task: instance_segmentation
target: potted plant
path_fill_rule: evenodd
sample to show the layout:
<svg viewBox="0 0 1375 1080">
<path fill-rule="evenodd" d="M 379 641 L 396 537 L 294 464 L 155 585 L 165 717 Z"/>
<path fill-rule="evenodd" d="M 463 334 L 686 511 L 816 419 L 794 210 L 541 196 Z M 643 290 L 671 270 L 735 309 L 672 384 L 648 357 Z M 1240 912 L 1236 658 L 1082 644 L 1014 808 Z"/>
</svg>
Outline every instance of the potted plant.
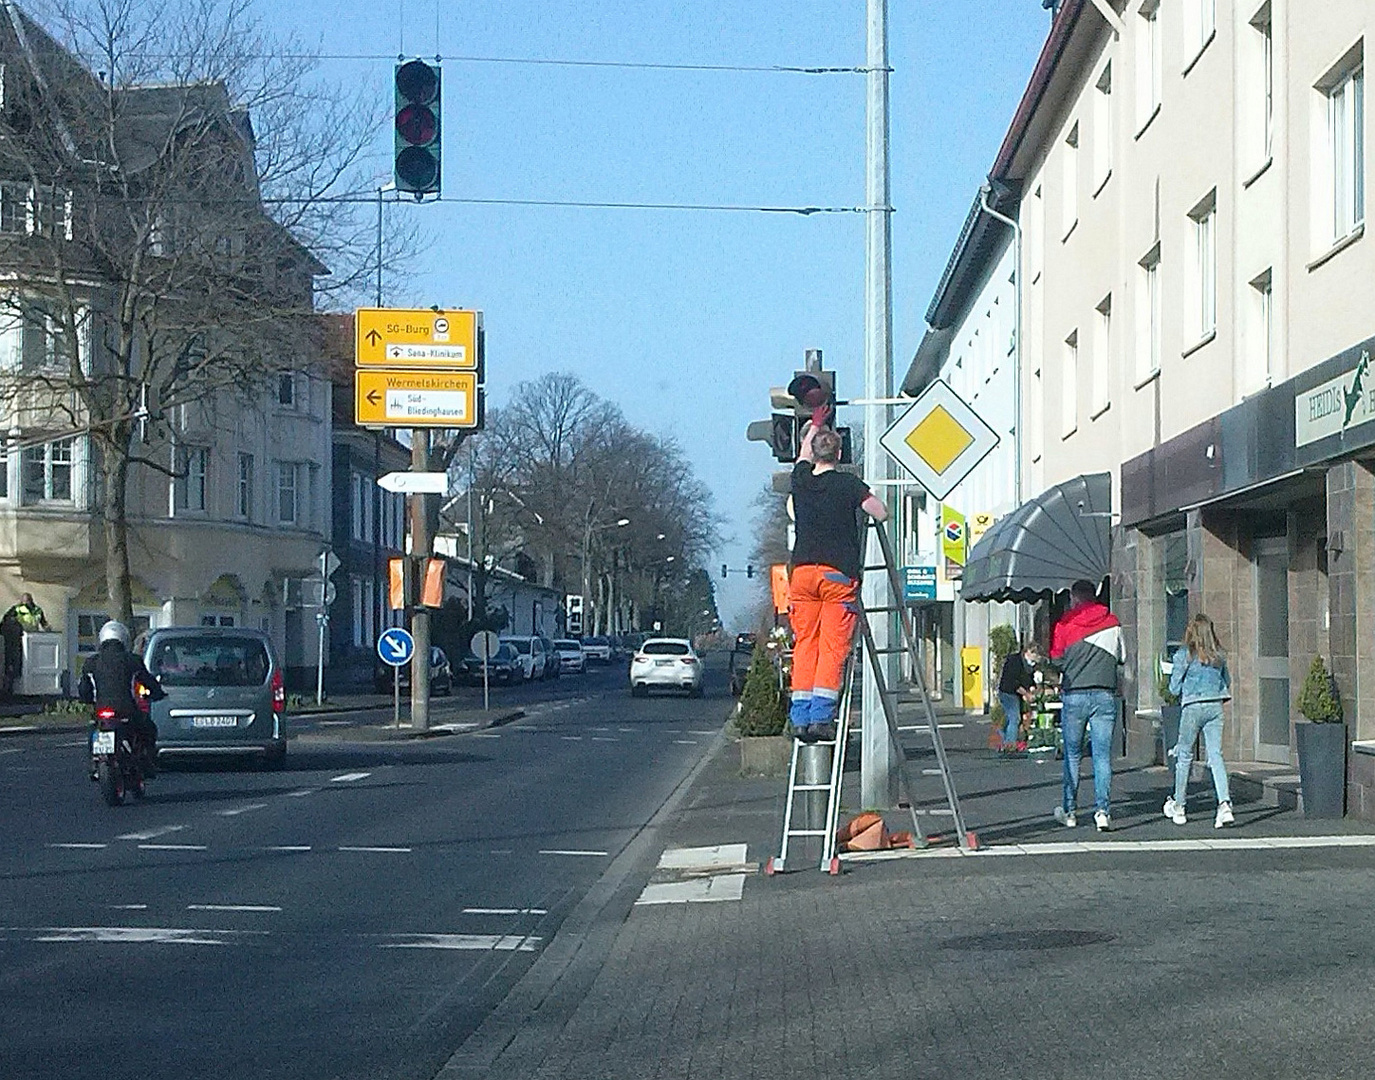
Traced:
<svg viewBox="0 0 1375 1080">
<path fill-rule="evenodd" d="M 1315 818 L 1339 818 L 1343 816 L 1346 778 L 1346 731 L 1341 703 L 1336 691 L 1335 681 L 1319 655 L 1312 662 L 1297 703 L 1298 710 L 1306 720 L 1295 725 L 1304 816 Z"/>
<path fill-rule="evenodd" d="M 1169 757 L 1171 752 L 1177 745 L 1182 711 L 1179 697 L 1170 691 L 1170 676 L 1161 672 L 1158 683 L 1158 692 L 1161 699 L 1161 732 L 1163 748 L 1163 764 L 1170 765 Z"/>
<path fill-rule="evenodd" d="M 771 649 L 767 641 L 761 640 L 756 645 L 740 697 L 735 725 L 741 737 L 741 772 L 747 775 L 781 775 L 786 772 L 791 752 L 791 739 L 786 735 L 788 700 L 783 688 L 780 666 L 775 657 L 781 650 L 777 644 Z"/>
<path fill-rule="evenodd" d="M 990 628 L 988 635 L 988 644 L 990 659 L 989 672 L 990 686 L 995 689 L 990 694 L 990 715 L 991 729 L 989 737 L 991 747 L 1001 745 L 1001 734 L 1007 724 L 999 695 L 996 691 L 997 680 L 1001 677 L 1002 666 L 1007 657 L 1017 650 L 1017 637 L 1011 626 L 1004 624 Z"/>
</svg>

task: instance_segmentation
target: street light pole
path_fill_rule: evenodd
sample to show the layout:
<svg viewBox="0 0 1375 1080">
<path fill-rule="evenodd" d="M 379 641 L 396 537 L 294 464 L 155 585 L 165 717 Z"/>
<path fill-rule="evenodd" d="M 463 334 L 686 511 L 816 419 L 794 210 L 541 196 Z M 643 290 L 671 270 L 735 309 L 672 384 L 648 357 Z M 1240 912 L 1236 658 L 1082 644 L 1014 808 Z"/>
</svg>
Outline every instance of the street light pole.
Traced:
<svg viewBox="0 0 1375 1080">
<path fill-rule="evenodd" d="M 876 402 L 892 396 L 892 317 L 890 177 L 888 157 L 889 129 L 888 0 L 867 0 L 866 225 L 865 398 L 876 403 L 865 406 L 864 477 L 871 490 L 885 498 L 889 474 L 887 454 L 880 441 L 887 426 L 889 408 Z M 862 718 L 861 801 L 864 808 L 890 809 L 897 801 L 893 754 L 874 671 L 868 662 L 863 671 Z M 884 653 L 893 639 L 891 616 L 874 617 L 870 627 L 887 686 L 895 686 L 893 656 Z M 866 610 L 875 611 L 892 603 L 885 598 L 888 586 L 884 572 L 865 572 L 861 597 Z M 884 561 L 877 536 L 869 531 L 865 565 L 876 566 Z"/>
</svg>

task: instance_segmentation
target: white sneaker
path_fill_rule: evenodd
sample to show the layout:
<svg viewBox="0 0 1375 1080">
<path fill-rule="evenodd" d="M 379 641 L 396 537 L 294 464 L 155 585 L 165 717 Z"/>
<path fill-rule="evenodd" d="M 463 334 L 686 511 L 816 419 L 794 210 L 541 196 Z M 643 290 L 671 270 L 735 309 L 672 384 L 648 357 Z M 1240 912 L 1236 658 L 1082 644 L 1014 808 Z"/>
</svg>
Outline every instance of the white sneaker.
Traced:
<svg viewBox="0 0 1375 1080">
<path fill-rule="evenodd" d="M 1236 823 L 1230 802 L 1225 802 L 1218 805 L 1214 824 L 1214 828 L 1219 828 Z"/>
<path fill-rule="evenodd" d="M 1183 825 L 1187 823 L 1187 819 L 1184 804 L 1176 802 L 1172 796 L 1166 799 L 1163 809 L 1164 816 L 1170 819 L 1175 825 Z"/>
<path fill-rule="evenodd" d="M 1076 814 L 1072 811 L 1066 811 L 1061 807 L 1056 806 L 1054 813 L 1055 820 L 1065 827 L 1071 828 L 1076 827 L 1077 823 Z"/>
<path fill-rule="evenodd" d="M 1108 831 L 1111 827 L 1111 817 L 1106 811 L 1100 810 L 1096 810 L 1094 817 L 1095 825 L 1098 831 L 1103 832 Z"/>
</svg>

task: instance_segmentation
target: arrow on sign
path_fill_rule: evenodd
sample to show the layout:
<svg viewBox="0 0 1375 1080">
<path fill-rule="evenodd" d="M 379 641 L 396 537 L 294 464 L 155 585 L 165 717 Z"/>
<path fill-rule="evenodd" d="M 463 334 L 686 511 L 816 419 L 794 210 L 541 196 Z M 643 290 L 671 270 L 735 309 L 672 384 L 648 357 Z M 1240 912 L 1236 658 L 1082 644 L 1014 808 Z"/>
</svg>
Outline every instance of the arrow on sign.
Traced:
<svg viewBox="0 0 1375 1080">
<path fill-rule="evenodd" d="M 395 493 L 412 494 L 446 494 L 448 490 L 448 478 L 445 472 L 391 472 L 377 479 L 377 484 L 385 490 Z"/>
<path fill-rule="evenodd" d="M 369 343 L 375 346 L 381 339 L 381 334 L 375 329 L 370 329 L 365 336 Z"/>
<path fill-rule="evenodd" d="M 378 404 L 381 399 L 381 392 L 375 389 L 370 391 L 364 398 L 371 404 L 375 406 Z"/>
</svg>

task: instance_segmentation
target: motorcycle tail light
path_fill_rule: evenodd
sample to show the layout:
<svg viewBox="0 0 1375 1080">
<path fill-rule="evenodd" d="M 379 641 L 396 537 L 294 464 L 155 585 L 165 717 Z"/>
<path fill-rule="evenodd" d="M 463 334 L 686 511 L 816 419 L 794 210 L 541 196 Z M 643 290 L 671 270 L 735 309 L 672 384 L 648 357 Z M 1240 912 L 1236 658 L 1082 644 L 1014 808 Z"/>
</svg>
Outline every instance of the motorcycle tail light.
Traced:
<svg viewBox="0 0 1375 1080">
<path fill-rule="evenodd" d="M 285 712 L 285 694 L 283 674 L 278 670 L 273 673 L 271 684 L 272 690 L 273 711 L 277 713 Z"/>
<path fill-rule="evenodd" d="M 97 720 L 104 720 L 108 721 L 114 719 L 116 715 L 115 710 L 109 707 L 98 707 L 95 713 Z"/>
</svg>

